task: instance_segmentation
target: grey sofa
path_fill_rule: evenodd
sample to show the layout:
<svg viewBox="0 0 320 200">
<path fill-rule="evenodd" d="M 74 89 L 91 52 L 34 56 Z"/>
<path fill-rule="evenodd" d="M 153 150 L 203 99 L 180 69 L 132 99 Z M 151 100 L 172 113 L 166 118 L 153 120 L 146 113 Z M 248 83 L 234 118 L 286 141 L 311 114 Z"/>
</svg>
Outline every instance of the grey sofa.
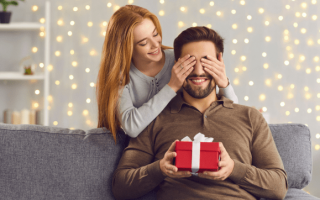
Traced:
<svg viewBox="0 0 320 200">
<path fill-rule="evenodd" d="M 79 130 L 72 130 L 64 128 L 34 125 L 13 125 L 0 123 L 0 199 L 7 200 L 101 200 L 114 199 L 111 190 L 113 172 L 116 167 L 121 155 L 123 148 L 127 145 L 128 139 L 121 131 L 119 134 L 116 145 L 111 135 L 106 129 L 98 128 L 87 131 Z M 284 166 L 288 176 L 289 189 L 285 199 L 290 200 L 314 200 L 319 198 L 310 195 L 301 189 L 308 185 L 311 180 L 312 164 L 310 134 L 308 127 L 301 124 L 269 124 L 270 128 L 279 152 L 283 160 Z M 139 199 L 155 199 L 155 192 L 153 191 Z"/>
</svg>

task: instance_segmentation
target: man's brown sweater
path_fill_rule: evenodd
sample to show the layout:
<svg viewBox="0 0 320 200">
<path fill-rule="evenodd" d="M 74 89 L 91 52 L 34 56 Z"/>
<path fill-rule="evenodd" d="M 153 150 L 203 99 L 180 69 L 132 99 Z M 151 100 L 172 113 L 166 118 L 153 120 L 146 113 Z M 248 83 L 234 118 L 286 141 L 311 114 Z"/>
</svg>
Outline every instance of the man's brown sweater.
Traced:
<svg viewBox="0 0 320 200">
<path fill-rule="evenodd" d="M 124 151 L 121 159 L 113 177 L 113 190 L 114 196 L 118 199 L 127 199 L 139 197 L 156 188 L 157 190 L 157 199 L 216 199 L 221 200 L 244 199 L 256 199 L 259 197 L 274 199 L 283 199 L 288 189 L 287 176 L 268 125 L 259 111 L 254 108 L 232 103 L 232 101 L 222 96 L 218 101 L 213 102 L 207 110 L 203 113 L 198 110 L 184 101 L 182 97 L 182 93 L 179 93 L 168 105 L 162 112 L 137 138 L 132 138 L 128 146 Z M 187 178 L 176 179 L 164 176 L 161 172 L 159 162 L 164 156 L 169 147 L 176 139 L 180 140 L 186 136 L 192 138 L 199 132 L 203 133 L 207 137 L 213 137 L 215 142 L 222 142 L 231 159 L 233 159 L 235 164 L 232 173 L 225 181 L 211 180 L 194 176 Z"/>
</svg>

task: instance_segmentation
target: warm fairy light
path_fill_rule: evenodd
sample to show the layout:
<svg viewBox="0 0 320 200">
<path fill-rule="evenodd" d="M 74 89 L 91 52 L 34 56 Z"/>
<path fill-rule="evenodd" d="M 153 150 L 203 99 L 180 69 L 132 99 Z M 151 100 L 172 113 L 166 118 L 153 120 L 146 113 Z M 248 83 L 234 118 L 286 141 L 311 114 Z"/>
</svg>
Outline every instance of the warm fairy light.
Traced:
<svg viewBox="0 0 320 200">
<path fill-rule="evenodd" d="M 73 112 L 72 111 L 68 111 L 67 114 L 68 116 L 72 116 Z"/>
<path fill-rule="evenodd" d="M 37 5 L 33 5 L 35 6 L 32 6 L 32 11 L 34 11 L 34 12 L 38 10 L 38 6 Z"/>
<path fill-rule="evenodd" d="M 79 64 L 75 61 L 73 61 L 72 64 L 73 67 L 77 67 L 78 65 Z"/>
<path fill-rule="evenodd" d="M 320 71 L 320 66 L 316 66 L 315 70 L 318 71 Z"/>
<path fill-rule="evenodd" d="M 57 126 L 59 124 L 57 123 L 59 122 L 55 121 L 54 120 L 53 125 Z"/>
<path fill-rule="evenodd" d="M 40 63 L 39 66 L 41 68 L 45 67 L 44 66 L 44 63 Z"/>
<path fill-rule="evenodd" d="M 35 53 L 39 50 L 38 49 L 37 47 L 33 47 L 32 50 L 33 53 Z"/>
<path fill-rule="evenodd" d="M 162 16 L 166 13 L 162 10 L 160 10 L 159 13 L 160 16 Z"/>
<path fill-rule="evenodd" d="M 72 80 L 74 79 L 74 76 L 73 75 L 69 75 L 69 79 Z"/>
<path fill-rule="evenodd" d="M 311 2 L 312 4 L 316 4 L 317 2 L 317 0 L 312 0 Z"/>
<path fill-rule="evenodd" d="M 76 11 L 74 12 L 78 11 L 78 7 L 73 7 L 73 11 Z"/>
<path fill-rule="evenodd" d="M 265 21 L 265 25 L 268 26 L 269 25 L 269 21 Z"/>
<path fill-rule="evenodd" d="M 302 4 L 301 2 L 301 7 L 304 8 L 308 7 L 307 6 L 307 3 L 303 2 Z"/>
<path fill-rule="evenodd" d="M 279 73 L 277 76 L 278 79 L 281 79 L 282 77 L 281 73 L 280 75 Z"/>
<path fill-rule="evenodd" d="M 320 116 L 317 116 L 316 119 L 318 121 L 320 121 Z"/>
<path fill-rule="evenodd" d="M 304 88 L 305 91 L 309 91 L 309 89 L 306 85 Z"/>
<path fill-rule="evenodd" d="M 91 87 L 94 87 L 95 85 L 94 81 L 93 83 L 92 81 L 90 84 Z"/>
<path fill-rule="evenodd" d="M 39 33 L 40 37 L 44 37 L 45 36 L 45 32 L 41 32 Z"/>
<path fill-rule="evenodd" d="M 318 132 L 316 135 L 317 140 L 318 139 L 320 138 L 320 134 Z"/>
<path fill-rule="evenodd" d="M 217 16 L 221 16 L 222 14 L 222 12 L 221 11 L 217 11 L 216 14 Z"/>
<path fill-rule="evenodd" d="M 261 15 L 264 11 L 264 9 L 263 8 L 259 8 L 259 10 L 258 10 Z"/>
<path fill-rule="evenodd" d="M 232 14 L 236 14 L 236 10 L 232 10 L 231 12 Z"/>
<path fill-rule="evenodd" d="M 88 97 L 86 100 L 86 103 L 90 103 L 91 101 L 90 97 L 89 99 Z"/>
<path fill-rule="evenodd" d="M 267 55 L 266 51 L 265 53 L 264 51 L 262 54 L 263 57 L 266 57 Z"/>
<path fill-rule="evenodd" d="M 249 39 L 246 38 L 244 41 L 245 43 L 249 43 Z"/>
<path fill-rule="evenodd" d="M 295 42 L 294 43 L 297 45 L 299 44 L 299 40 L 297 39 L 293 41 Z"/>
<path fill-rule="evenodd" d="M 133 4 L 134 2 L 134 0 L 128 0 L 128 4 Z"/>
<path fill-rule="evenodd" d="M 35 94 L 37 95 L 40 94 L 40 90 L 35 90 Z"/>
<path fill-rule="evenodd" d="M 320 93 L 318 93 L 317 96 L 317 98 L 320 98 Z"/>
<path fill-rule="evenodd" d="M 62 22 L 64 21 L 60 19 L 60 20 L 57 21 L 57 23 L 60 27 L 61 26 L 65 23 Z"/>
<path fill-rule="evenodd" d="M 90 10 L 90 7 L 91 6 L 87 5 L 85 6 L 86 10 Z"/>
<path fill-rule="evenodd" d="M 231 52 L 232 55 L 235 55 L 236 53 L 235 49 L 234 51 L 233 49 Z"/>
<path fill-rule="evenodd" d="M 313 45 L 313 40 L 311 39 L 309 39 L 307 43 L 309 46 Z"/>
<path fill-rule="evenodd" d="M 291 114 L 290 113 L 289 111 L 286 111 L 286 114 L 287 116 Z"/>
<path fill-rule="evenodd" d="M 249 14 L 247 17 L 248 20 L 251 20 L 252 18 L 251 14 L 250 16 Z"/>
<path fill-rule="evenodd" d="M 305 60 L 305 56 L 304 55 L 300 55 L 299 59 L 300 57 L 300 61 L 304 61 Z"/>
<path fill-rule="evenodd" d="M 60 56 L 61 55 L 60 51 L 56 51 L 55 54 L 56 56 Z"/>
<path fill-rule="evenodd" d="M 212 25 L 211 24 L 207 24 L 207 25 L 208 28 L 212 28 Z"/>
<path fill-rule="evenodd" d="M 296 17 L 300 17 L 301 16 L 300 12 L 296 12 L 295 15 Z"/>
<path fill-rule="evenodd" d="M 294 54 L 290 53 L 289 56 L 289 58 L 292 58 L 290 59 L 294 58 Z"/>
<path fill-rule="evenodd" d="M 204 14 L 205 13 L 205 9 L 201 9 L 198 11 L 202 14 Z"/>
<path fill-rule="evenodd" d="M 285 7 L 286 9 L 290 9 L 290 5 L 286 5 Z"/>
<path fill-rule="evenodd" d="M 247 69 L 244 65 L 242 68 L 243 71 L 246 71 Z"/>
<path fill-rule="evenodd" d="M 311 113 L 312 111 L 311 107 L 310 109 L 309 107 L 307 110 L 308 113 Z"/>
<path fill-rule="evenodd" d="M 254 83 L 253 81 L 249 81 L 249 85 L 251 86 L 255 84 Z"/>
<path fill-rule="evenodd" d="M 306 29 L 304 28 L 302 28 L 301 31 L 301 33 L 304 33 L 302 34 L 306 33 Z"/>
<path fill-rule="evenodd" d="M 56 40 L 59 42 L 63 41 L 62 40 L 62 36 L 57 36 Z"/>
<path fill-rule="evenodd" d="M 270 66 L 266 63 L 262 66 L 266 69 L 270 68 L 268 67 Z"/>
<path fill-rule="evenodd" d="M 280 105 L 282 107 L 286 106 L 285 105 L 285 102 L 281 102 Z"/>
<path fill-rule="evenodd" d="M 244 0 L 240 0 L 240 4 L 243 5 L 245 5 L 245 1 Z"/>
<path fill-rule="evenodd" d="M 74 50 L 70 50 L 70 54 L 73 55 L 74 55 Z"/>
<path fill-rule="evenodd" d="M 232 27 L 233 29 L 237 29 L 237 24 L 233 24 Z"/>
<path fill-rule="evenodd" d="M 184 7 L 180 7 L 180 9 L 182 12 L 186 11 L 186 8 Z"/>
<path fill-rule="evenodd" d="M 295 112 L 299 112 L 299 108 L 295 108 Z"/>
<path fill-rule="evenodd" d="M 40 21 L 40 23 L 44 24 L 45 22 L 45 18 L 42 18 L 38 21 Z"/>
<path fill-rule="evenodd" d="M 263 101 L 267 98 L 266 97 L 264 94 L 261 94 L 259 97 L 260 100 Z"/>
<path fill-rule="evenodd" d="M 239 85 L 239 80 L 238 79 L 234 79 L 233 84 L 235 85 Z"/>
<path fill-rule="evenodd" d="M 83 110 L 82 114 L 85 116 L 87 116 L 89 113 L 89 111 L 87 110 Z"/>
<path fill-rule="evenodd" d="M 163 4 L 166 2 L 164 0 L 160 0 L 160 3 Z"/>
<path fill-rule="evenodd" d="M 103 26 L 107 26 L 108 22 L 106 21 L 105 20 L 102 24 Z"/>
<path fill-rule="evenodd" d="M 284 40 L 288 40 L 290 38 L 288 36 L 284 36 Z"/>
<path fill-rule="evenodd" d="M 58 10 L 62 10 L 64 8 L 62 6 L 58 6 Z"/>
<path fill-rule="evenodd" d="M 313 15 L 312 18 L 312 20 L 316 20 L 317 19 L 317 15 Z"/>
<path fill-rule="evenodd" d="M 58 81 L 57 79 L 55 82 L 56 85 L 59 85 L 60 83 L 59 79 Z"/>
<path fill-rule="evenodd" d="M 289 30 L 288 32 L 287 28 L 284 32 L 284 34 L 289 34 Z"/>
<path fill-rule="evenodd" d="M 112 5 L 113 4 L 109 2 L 107 5 L 107 7 L 111 7 Z"/>
<path fill-rule="evenodd" d="M 320 149 L 320 145 L 318 144 L 316 145 L 315 146 L 315 150 L 319 150 Z"/>
<path fill-rule="evenodd" d="M 241 56 L 241 61 L 245 61 L 246 60 L 246 56 Z"/>
<path fill-rule="evenodd" d="M 278 90 L 281 91 L 283 90 L 283 86 L 279 85 L 281 86 L 278 86 Z"/>
<path fill-rule="evenodd" d="M 298 64 L 296 67 L 297 70 L 300 70 L 301 68 L 300 64 L 299 66 Z"/>
<path fill-rule="evenodd" d="M 53 66 L 52 65 L 48 65 L 47 69 L 48 71 L 52 71 L 53 70 Z"/>
<path fill-rule="evenodd" d="M 317 83 L 320 83 L 320 78 L 318 78 L 317 81 Z"/>
<path fill-rule="evenodd" d="M 271 40 L 271 37 L 269 36 L 268 36 L 264 39 L 268 42 L 272 41 Z"/>
<path fill-rule="evenodd" d="M 197 26 L 197 23 L 192 23 L 192 26 L 195 27 Z"/>
<path fill-rule="evenodd" d="M 85 70 L 88 74 L 90 72 L 90 68 L 86 68 Z"/>
<path fill-rule="evenodd" d="M 291 99 L 295 96 L 291 93 L 288 94 L 288 99 Z"/>
<path fill-rule="evenodd" d="M 239 72 L 239 68 L 235 68 L 234 72 L 235 70 L 235 72 Z"/>
<path fill-rule="evenodd" d="M 289 61 L 286 60 L 284 63 L 285 65 L 289 65 Z"/>
<path fill-rule="evenodd" d="M 104 36 L 106 36 L 106 31 L 103 31 L 102 34 Z"/>
<path fill-rule="evenodd" d="M 253 28 L 252 27 L 248 27 L 247 30 L 247 31 L 251 33 L 253 30 Z"/>
<path fill-rule="evenodd" d="M 115 5 L 114 7 L 114 11 L 116 11 L 121 8 L 120 7 L 119 5 Z"/>
<path fill-rule="evenodd" d="M 74 26 L 73 25 L 76 23 L 74 21 L 70 21 L 70 25 Z"/>
<path fill-rule="evenodd" d="M 71 107 L 69 108 L 73 107 L 73 103 L 69 102 L 71 103 L 68 103 L 68 107 Z"/>
<path fill-rule="evenodd" d="M 317 105 L 315 109 L 318 111 L 320 110 L 320 105 Z"/>
<path fill-rule="evenodd" d="M 75 89 L 77 88 L 77 84 L 72 84 L 72 87 L 70 88 Z"/>
<path fill-rule="evenodd" d="M 298 23 L 294 23 L 293 25 L 295 28 L 298 27 Z"/>
<path fill-rule="evenodd" d="M 267 86 L 271 86 L 271 80 L 269 79 L 268 78 L 265 82 L 265 83 Z"/>
<path fill-rule="evenodd" d="M 248 101 L 249 99 L 248 95 L 247 97 L 246 95 L 244 98 L 245 101 Z"/>
<path fill-rule="evenodd" d="M 88 42 L 88 38 L 84 37 L 83 36 L 82 42 L 84 43 Z"/>
<path fill-rule="evenodd" d="M 313 59 L 314 62 L 319 62 L 319 57 L 317 56 L 316 55 Z"/>
<path fill-rule="evenodd" d="M 72 36 L 72 31 L 68 31 L 68 36 Z"/>
<path fill-rule="evenodd" d="M 93 56 L 97 55 L 97 52 L 95 50 L 91 50 L 90 53 L 91 56 Z"/>
<path fill-rule="evenodd" d="M 91 21 L 87 23 L 88 27 L 92 27 L 93 25 L 93 21 L 92 23 Z"/>
<path fill-rule="evenodd" d="M 291 49 L 290 45 L 289 47 L 288 45 L 286 48 L 287 51 L 290 51 Z"/>
<path fill-rule="evenodd" d="M 214 2 L 212 0 L 210 3 L 210 6 L 214 6 Z"/>
<path fill-rule="evenodd" d="M 306 13 L 302 13 L 302 16 L 305 17 L 308 15 Z"/>
<path fill-rule="evenodd" d="M 237 39 L 234 39 L 232 40 L 235 45 L 237 43 Z"/>
<path fill-rule="evenodd" d="M 268 111 L 267 110 L 267 107 L 263 107 L 262 110 L 264 112 Z"/>
<path fill-rule="evenodd" d="M 278 18 L 281 22 L 283 20 L 283 16 L 279 16 Z"/>
</svg>

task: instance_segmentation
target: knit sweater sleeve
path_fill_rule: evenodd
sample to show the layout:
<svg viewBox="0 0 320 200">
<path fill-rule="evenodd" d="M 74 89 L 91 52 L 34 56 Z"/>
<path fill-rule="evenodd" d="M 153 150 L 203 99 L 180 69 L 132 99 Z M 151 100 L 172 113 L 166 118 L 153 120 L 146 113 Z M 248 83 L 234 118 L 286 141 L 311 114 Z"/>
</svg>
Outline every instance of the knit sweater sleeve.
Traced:
<svg viewBox="0 0 320 200">
<path fill-rule="evenodd" d="M 172 99 L 176 96 L 176 92 L 168 85 L 166 84 L 159 92 L 141 106 L 139 107 L 134 107 L 133 103 L 131 98 L 129 89 L 126 87 L 124 88 L 120 97 L 120 106 L 121 122 L 122 128 L 125 132 L 127 134 L 131 137 L 135 138 L 156 118 Z"/>
<path fill-rule="evenodd" d="M 230 82 L 229 83 L 229 85 L 225 88 L 219 88 L 219 93 L 217 93 L 221 96 L 224 96 L 229 99 L 233 101 L 234 103 L 238 104 L 238 98 L 234 91 L 234 90 Z M 229 81 L 229 79 L 227 80 Z"/>
</svg>

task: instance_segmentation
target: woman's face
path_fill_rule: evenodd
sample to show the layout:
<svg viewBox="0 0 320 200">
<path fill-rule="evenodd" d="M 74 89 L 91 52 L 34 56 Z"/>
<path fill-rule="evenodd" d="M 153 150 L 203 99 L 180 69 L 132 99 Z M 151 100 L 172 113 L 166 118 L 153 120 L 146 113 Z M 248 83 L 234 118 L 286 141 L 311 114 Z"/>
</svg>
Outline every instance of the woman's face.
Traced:
<svg viewBox="0 0 320 200">
<path fill-rule="evenodd" d="M 143 61 L 148 62 L 157 62 L 161 60 L 162 56 L 161 45 L 161 41 L 162 39 L 152 21 L 148 18 L 146 18 L 140 23 L 135 27 L 133 32 L 134 38 L 133 60 L 134 62 L 138 60 L 139 60 L 139 62 Z"/>
</svg>

